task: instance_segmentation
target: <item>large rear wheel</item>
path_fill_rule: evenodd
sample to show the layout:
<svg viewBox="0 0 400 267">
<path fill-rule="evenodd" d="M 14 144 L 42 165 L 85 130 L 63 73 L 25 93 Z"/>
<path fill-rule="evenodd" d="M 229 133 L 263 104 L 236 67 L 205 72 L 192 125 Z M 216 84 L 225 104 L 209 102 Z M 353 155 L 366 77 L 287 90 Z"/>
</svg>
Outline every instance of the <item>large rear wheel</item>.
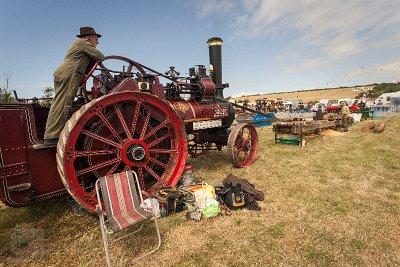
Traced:
<svg viewBox="0 0 400 267">
<path fill-rule="evenodd" d="M 57 166 L 64 185 L 77 202 L 89 211 L 94 212 L 97 202 L 95 190 L 95 181 L 103 176 L 127 170 L 134 170 L 138 174 L 140 185 L 145 194 L 150 195 L 161 186 L 173 186 L 177 184 L 183 171 L 187 157 L 187 142 L 183 123 L 176 113 L 167 102 L 147 93 L 135 92 L 122 92 L 108 95 L 96 99 L 85 105 L 72 116 L 65 126 L 61 134 L 57 149 Z"/>
</svg>

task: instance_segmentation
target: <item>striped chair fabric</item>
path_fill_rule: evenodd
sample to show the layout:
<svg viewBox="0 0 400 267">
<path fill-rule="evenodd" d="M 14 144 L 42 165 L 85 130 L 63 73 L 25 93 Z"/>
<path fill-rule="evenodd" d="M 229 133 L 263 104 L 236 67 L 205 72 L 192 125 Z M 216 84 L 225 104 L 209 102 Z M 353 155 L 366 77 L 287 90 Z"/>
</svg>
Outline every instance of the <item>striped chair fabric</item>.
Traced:
<svg viewBox="0 0 400 267">
<path fill-rule="evenodd" d="M 139 194 L 140 190 L 138 190 L 135 178 L 130 170 L 112 175 L 100 178 L 99 184 L 106 213 L 109 224 L 113 232 L 117 232 L 137 223 L 153 217 L 152 213 L 143 209 L 140 205 L 142 199 Z"/>
</svg>

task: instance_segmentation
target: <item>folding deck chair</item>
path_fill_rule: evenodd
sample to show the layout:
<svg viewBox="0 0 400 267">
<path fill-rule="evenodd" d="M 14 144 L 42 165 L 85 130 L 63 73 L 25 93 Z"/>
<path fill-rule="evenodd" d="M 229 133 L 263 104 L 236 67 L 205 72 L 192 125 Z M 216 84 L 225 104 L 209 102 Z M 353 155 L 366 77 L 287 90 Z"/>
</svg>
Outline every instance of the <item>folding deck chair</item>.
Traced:
<svg viewBox="0 0 400 267">
<path fill-rule="evenodd" d="M 109 251 L 109 245 L 110 243 L 108 235 L 124 230 L 131 226 L 141 223 L 141 225 L 139 229 L 135 231 L 114 240 L 114 242 L 138 232 L 142 229 L 143 221 L 150 219 L 154 221 L 157 232 L 158 240 L 157 246 L 152 250 L 136 258 L 136 260 L 141 258 L 154 252 L 161 246 L 161 237 L 156 218 L 152 210 L 144 208 L 142 204 L 143 200 L 142 194 L 138 180 L 137 174 L 133 171 L 126 171 L 119 173 L 102 177 L 96 181 L 96 190 L 98 202 L 97 210 L 100 220 L 100 226 L 102 234 L 107 263 L 108 266 L 111 266 L 111 259 Z"/>
</svg>

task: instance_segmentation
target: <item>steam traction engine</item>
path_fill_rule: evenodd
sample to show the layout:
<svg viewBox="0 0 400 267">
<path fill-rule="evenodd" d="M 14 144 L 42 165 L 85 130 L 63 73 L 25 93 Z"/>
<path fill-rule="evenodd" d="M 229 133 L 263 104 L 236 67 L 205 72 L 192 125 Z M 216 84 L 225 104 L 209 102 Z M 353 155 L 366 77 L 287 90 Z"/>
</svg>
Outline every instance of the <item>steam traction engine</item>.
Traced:
<svg viewBox="0 0 400 267">
<path fill-rule="evenodd" d="M 57 147 L 42 149 L 34 148 L 43 137 L 48 109 L 37 104 L 27 103 L 0 105 L 0 200 L 10 206 L 21 206 L 65 193 L 65 188 L 80 205 L 93 212 L 97 203 L 94 187 L 95 181 L 102 176 L 130 169 L 135 170 L 146 195 L 150 195 L 161 186 L 173 186 L 177 184 L 183 172 L 188 153 L 193 156 L 200 156 L 211 150 L 221 150 L 222 146 L 227 146 L 228 157 L 236 167 L 247 167 L 255 161 L 258 144 L 257 132 L 254 127 L 248 124 L 241 124 L 231 127 L 234 117 L 234 110 L 231 104 L 223 100 L 223 90 L 228 84 L 222 84 L 221 38 L 212 38 L 208 40 L 210 60 L 209 76 L 205 67 L 201 65 L 189 69 L 189 76 L 183 77 L 172 67 L 165 73 L 158 72 L 132 60 L 119 56 L 110 56 L 101 62 L 94 62 L 84 75 L 81 88 L 71 110 L 71 115 L 62 132 Z M 90 93 L 85 89 L 89 79 L 94 81 Z M 165 86 L 160 83 L 160 79 L 168 80 Z M 122 64 L 123 68 L 114 69 Z"/>
</svg>

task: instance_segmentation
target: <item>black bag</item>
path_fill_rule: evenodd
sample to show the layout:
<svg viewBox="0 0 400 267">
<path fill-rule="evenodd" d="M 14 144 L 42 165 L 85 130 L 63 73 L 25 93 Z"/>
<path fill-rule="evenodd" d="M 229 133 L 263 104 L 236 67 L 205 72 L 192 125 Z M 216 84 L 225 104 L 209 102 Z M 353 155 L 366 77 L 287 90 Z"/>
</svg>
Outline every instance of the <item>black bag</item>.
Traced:
<svg viewBox="0 0 400 267">
<path fill-rule="evenodd" d="M 245 209 L 258 211 L 262 209 L 258 204 L 254 197 L 246 191 L 242 189 L 240 185 L 235 186 L 237 187 L 224 186 L 216 187 L 216 193 L 218 197 L 221 204 L 224 205 L 231 210 L 243 209 L 244 207 Z"/>
<path fill-rule="evenodd" d="M 231 209 L 240 209 L 245 207 L 247 203 L 246 204 L 246 199 L 244 191 L 239 187 L 231 187 L 225 191 L 223 198 L 223 202 Z"/>
<path fill-rule="evenodd" d="M 172 214 L 175 213 L 180 212 L 186 209 L 186 203 L 185 203 L 189 197 L 187 193 L 187 192 L 175 188 L 167 187 L 163 187 L 156 191 L 156 197 L 161 204 L 162 202 L 165 206 L 167 216 Z"/>
<path fill-rule="evenodd" d="M 230 174 L 223 180 L 223 184 L 225 188 L 234 187 L 239 187 L 244 191 L 251 195 L 254 199 L 255 200 L 259 201 L 263 201 L 265 197 L 263 192 L 259 190 L 256 189 L 254 185 L 247 181 L 247 180 L 239 178 L 231 174 Z"/>
</svg>

